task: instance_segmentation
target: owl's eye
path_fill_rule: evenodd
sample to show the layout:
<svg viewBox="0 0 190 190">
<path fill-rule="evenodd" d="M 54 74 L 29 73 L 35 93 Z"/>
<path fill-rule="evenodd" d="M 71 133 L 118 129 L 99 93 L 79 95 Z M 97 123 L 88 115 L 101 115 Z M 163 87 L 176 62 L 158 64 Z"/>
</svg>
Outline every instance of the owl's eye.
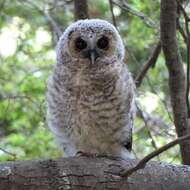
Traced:
<svg viewBox="0 0 190 190">
<path fill-rule="evenodd" d="M 107 48 L 108 50 L 109 44 L 109 39 L 106 37 L 104 36 L 100 38 L 97 42 L 97 44 L 98 48 L 106 50 Z"/>
<path fill-rule="evenodd" d="M 86 41 L 81 38 L 77 38 L 75 42 L 75 45 L 76 49 L 81 50 L 85 49 L 87 46 L 87 45 Z"/>
</svg>

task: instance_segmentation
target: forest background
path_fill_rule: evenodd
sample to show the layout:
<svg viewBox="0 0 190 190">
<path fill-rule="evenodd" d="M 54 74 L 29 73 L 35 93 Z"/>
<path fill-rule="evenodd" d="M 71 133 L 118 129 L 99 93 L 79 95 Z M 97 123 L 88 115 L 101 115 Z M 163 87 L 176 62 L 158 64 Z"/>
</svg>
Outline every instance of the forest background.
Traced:
<svg viewBox="0 0 190 190">
<path fill-rule="evenodd" d="M 74 21 L 74 5 L 73 0 L 0 0 L 0 161 L 15 160 L 21 160 L 41 158 L 56 158 L 62 156 L 62 150 L 58 148 L 53 136 L 47 127 L 46 118 L 46 105 L 45 101 L 46 83 L 48 76 L 51 74 L 53 66 L 56 62 L 55 55 L 55 45 L 61 32 L 70 24 Z M 133 140 L 133 145 L 134 153 L 137 158 L 141 158 L 161 146 L 171 141 L 177 137 L 174 122 L 172 107 L 170 101 L 170 92 L 168 82 L 168 71 L 165 63 L 165 59 L 160 46 L 160 2 L 153 0 L 130 0 L 126 1 L 88 0 L 88 10 L 90 18 L 98 18 L 107 20 L 115 25 L 121 35 L 126 47 L 126 56 L 125 60 L 135 80 L 137 78 L 137 96 L 136 100 L 137 108 L 137 117 L 135 121 Z M 161 154 L 153 159 L 173 163 L 181 163 L 181 159 L 179 146 L 176 146 Z M 178 31 L 177 36 L 178 44 L 183 63 L 183 67 L 186 72 L 187 69 L 187 47 L 184 41 L 183 35 Z M 152 61 L 151 67 L 146 75 L 142 76 L 143 80 L 141 81 L 142 68 Z M 180 21 L 182 29 L 185 28 L 185 22 L 182 17 Z M 188 2 L 183 5 L 188 13 Z"/>
</svg>

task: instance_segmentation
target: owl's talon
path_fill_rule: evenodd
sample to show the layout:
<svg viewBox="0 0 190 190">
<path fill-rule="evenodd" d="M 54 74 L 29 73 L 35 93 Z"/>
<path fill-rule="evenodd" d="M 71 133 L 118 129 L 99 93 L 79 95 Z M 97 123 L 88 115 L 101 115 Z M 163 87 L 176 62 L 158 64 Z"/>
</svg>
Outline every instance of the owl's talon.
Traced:
<svg viewBox="0 0 190 190">
<path fill-rule="evenodd" d="M 122 160 L 123 160 L 121 157 L 117 156 L 108 155 L 104 154 L 98 154 L 97 157 L 102 158 L 107 158 L 113 160 L 119 160 L 117 161 Z"/>
<path fill-rule="evenodd" d="M 89 152 L 78 151 L 76 154 L 76 156 L 80 156 L 91 157 L 96 157 L 99 155 L 97 153 L 93 153 Z"/>
<path fill-rule="evenodd" d="M 89 152 L 78 151 L 76 154 L 76 156 L 81 156 L 90 157 L 105 158 L 106 158 L 114 160 L 122 160 L 122 158 L 117 156 L 113 156 L 105 154 L 101 154 Z"/>
</svg>

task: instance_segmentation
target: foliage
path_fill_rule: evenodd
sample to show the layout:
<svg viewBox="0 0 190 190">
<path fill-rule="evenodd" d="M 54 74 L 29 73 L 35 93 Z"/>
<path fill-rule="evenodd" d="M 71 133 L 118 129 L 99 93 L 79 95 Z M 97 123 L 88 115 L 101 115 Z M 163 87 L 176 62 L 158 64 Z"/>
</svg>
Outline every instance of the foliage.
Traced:
<svg viewBox="0 0 190 190">
<path fill-rule="evenodd" d="M 0 97 L 0 148 L 3 149 L 0 153 L 0 160 L 28 159 L 37 158 L 59 157 L 63 154 L 56 144 L 52 135 L 49 131 L 45 120 L 46 112 L 45 100 L 46 82 L 55 61 L 54 41 L 52 29 L 44 13 L 48 10 L 51 15 L 61 27 L 63 29 L 73 21 L 73 1 L 55 1 L 57 4 L 50 0 L 31 1 L 15 0 L 1 0 L 0 5 Z M 171 128 L 162 128 L 159 126 L 151 126 L 145 127 L 134 135 L 134 150 L 137 156 L 141 157 L 158 147 L 170 141 L 175 137 L 175 133 L 173 125 L 171 109 L 169 102 L 168 87 L 168 75 L 165 67 L 163 55 L 161 54 L 154 68 L 150 70 L 143 83 L 137 91 L 138 96 L 137 100 L 138 106 L 144 111 L 151 115 L 157 116 Z M 147 0 L 142 1 L 138 0 L 128 1 L 132 8 L 144 14 L 154 22 L 155 27 L 150 27 L 145 24 L 146 19 L 142 19 L 120 8 L 114 4 L 114 13 L 116 17 L 117 25 L 118 29 L 122 36 L 126 46 L 126 60 L 135 78 L 142 66 L 147 60 L 159 39 L 159 1 Z M 112 22 L 110 9 L 108 0 L 99 0 L 95 1 L 91 0 L 89 4 L 90 17 L 96 17 L 105 19 Z M 158 157 L 157 159 L 178 163 L 180 162 L 178 146 Z M 137 117 L 135 124 L 135 132 L 145 125 L 142 117 Z M 184 50 L 182 48 L 182 56 Z M 10 152 L 10 154 L 4 151 Z"/>
</svg>

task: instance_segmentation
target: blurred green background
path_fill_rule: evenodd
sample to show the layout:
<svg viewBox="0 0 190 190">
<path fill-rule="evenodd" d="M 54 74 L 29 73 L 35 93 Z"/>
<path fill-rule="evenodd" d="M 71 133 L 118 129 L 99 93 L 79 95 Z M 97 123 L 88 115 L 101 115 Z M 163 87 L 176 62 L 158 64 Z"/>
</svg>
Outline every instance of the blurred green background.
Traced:
<svg viewBox="0 0 190 190">
<path fill-rule="evenodd" d="M 49 132 L 46 121 L 46 105 L 45 100 L 46 82 L 48 77 L 52 71 L 52 66 L 56 63 L 55 56 L 55 35 L 48 21 L 47 12 L 58 24 L 63 31 L 70 24 L 74 21 L 73 8 L 73 1 L 69 0 L 4 0 L 0 0 L 0 161 L 59 157 L 64 154 L 55 141 L 53 135 Z M 155 67 L 150 69 L 142 84 L 137 90 L 137 102 L 138 106 L 143 112 L 144 118 L 138 114 L 135 122 L 134 135 L 134 152 L 137 157 L 140 158 L 168 142 L 174 139 L 176 135 L 173 124 L 172 112 L 169 99 L 168 88 L 168 73 L 165 64 L 164 58 L 161 52 Z M 130 7 L 129 11 L 122 9 L 115 4 L 113 10 L 116 20 L 118 29 L 122 37 L 126 47 L 126 61 L 134 77 L 140 72 L 141 67 L 145 64 L 159 40 L 159 1 L 151 0 L 128 0 L 127 2 Z M 106 20 L 112 22 L 109 0 L 89 0 L 89 14 L 91 18 L 101 18 Z M 178 145 L 154 159 L 174 163 L 180 163 L 180 157 Z M 181 52 L 185 60 L 185 48 L 179 36 L 179 39 Z M 139 12 L 140 16 L 135 15 Z"/>
</svg>

